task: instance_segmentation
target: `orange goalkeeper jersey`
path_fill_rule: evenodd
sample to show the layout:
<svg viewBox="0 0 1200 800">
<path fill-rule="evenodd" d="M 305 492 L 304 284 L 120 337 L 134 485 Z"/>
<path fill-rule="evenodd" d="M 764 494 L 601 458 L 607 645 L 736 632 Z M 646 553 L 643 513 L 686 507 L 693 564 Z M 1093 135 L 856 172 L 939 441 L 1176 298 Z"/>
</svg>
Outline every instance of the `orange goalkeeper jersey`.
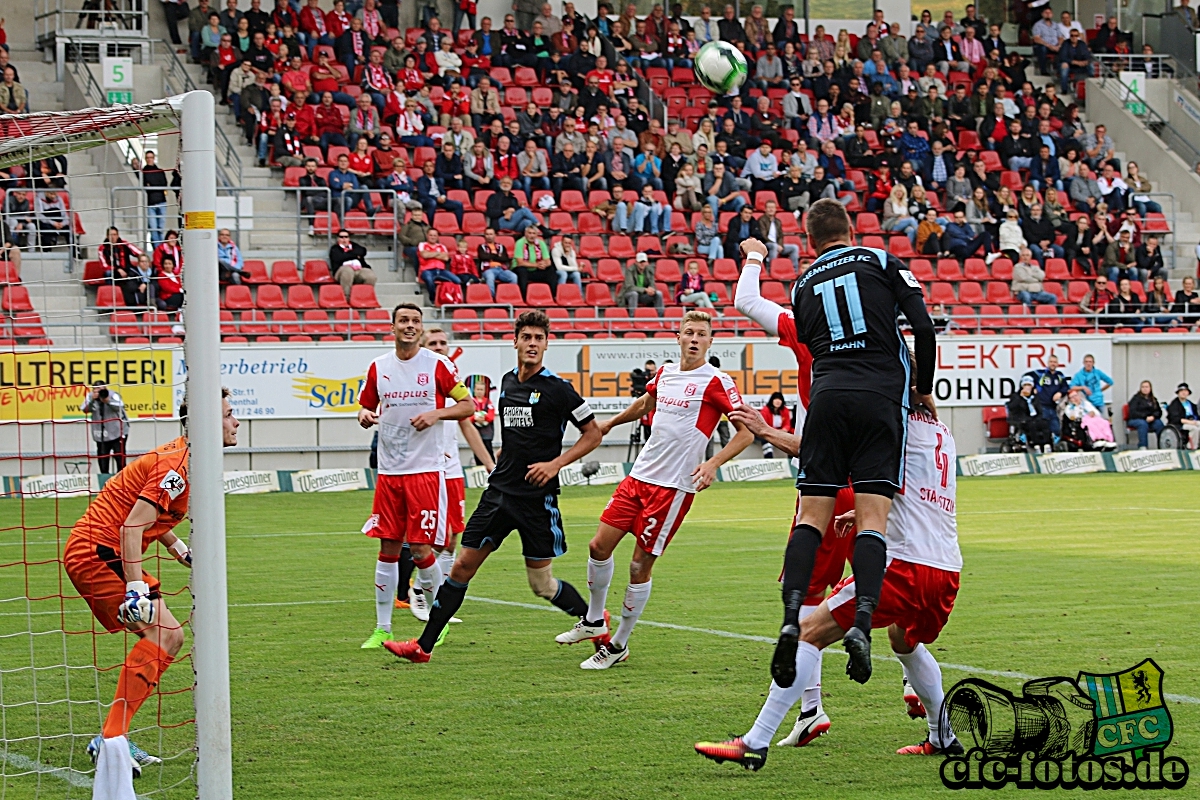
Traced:
<svg viewBox="0 0 1200 800">
<path fill-rule="evenodd" d="M 186 439 L 181 436 L 138 458 L 108 481 L 73 529 L 72 534 L 92 543 L 109 547 L 119 554 L 121 550 L 121 527 L 140 498 L 158 508 L 158 519 L 142 535 L 142 553 L 161 536 L 179 523 L 186 515 L 189 491 L 187 472 L 189 451 Z"/>
</svg>

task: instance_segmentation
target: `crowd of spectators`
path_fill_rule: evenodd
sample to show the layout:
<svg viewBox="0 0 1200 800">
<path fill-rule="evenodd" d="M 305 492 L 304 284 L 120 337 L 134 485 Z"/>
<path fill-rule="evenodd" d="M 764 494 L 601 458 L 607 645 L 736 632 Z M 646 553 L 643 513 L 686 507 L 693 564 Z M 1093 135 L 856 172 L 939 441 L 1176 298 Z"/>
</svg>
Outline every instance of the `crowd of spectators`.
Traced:
<svg viewBox="0 0 1200 800">
<path fill-rule="evenodd" d="M 658 236 L 663 246 L 647 253 L 650 272 L 659 256 L 732 258 L 744 237 L 755 236 L 800 272 L 807 254 L 798 227 L 806 207 L 820 197 L 839 198 L 854 211 L 871 214 L 902 257 L 1009 259 L 1013 297 L 1030 307 L 1066 303 L 1046 286 L 1047 260 L 1062 259 L 1074 277 L 1097 279 L 1077 308 L 1109 328 L 1190 326 L 1200 319 L 1192 288 L 1169 292 L 1159 236 L 1145 231 L 1147 216 L 1163 212 L 1137 163 L 1121 164 L 1104 125 L 1085 125 L 1071 96 L 1097 53 L 1128 53 L 1130 38 L 1112 19 L 1089 37 L 1068 11 L 1056 16 L 1047 6 L 1025 23 L 1035 54 L 1031 63 L 970 5 L 935 22 L 926 11 L 916 25 L 887 22 L 879 9 L 860 35 L 817 28 L 805 37 L 789 6 L 771 23 L 757 4 L 740 20 L 730 5 L 686 19 L 679 4 L 655 6 L 645 18 L 602 2 L 594 19 L 579 14 L 572 4 L 519 4 L 499 22 L 457 8 L 451 30 L 427 12 L 419 29 L 396 31 L 389 7 L 370 0 L 307 1 L 303 8 L 278 0 L 268 12 L 257 1 L 243 14 L 231 1 L 220 13 L 203 1 L 189 17 L 191 52 L 239 120 L 261 163 L 293 170 L 304 217 L 332 212 L 343 225 L 349 212 L 396 214 L 399 246 L 433 301 L 443 283 L 447 303 L 471 284 L 517 283 L 523 296 L 529 283 L 582 285 L 575 232 Z M 751 74 L 744 85 L 723 98 L 697 94 L 688 69 L 698 47 L 714 39 L 732 42 L 746 54 Z M 630 258 L 615 302 L 662 307 L 661 290 L 631 292 L 629 278 L 640 262 Z M 676 301 L 713 305 L 703 282 L 685 261 Z M 666 128 L 637 98 L 645 82 L 668 104 Z M 550 227 L 552 213 L 564 209 L 564 193 L 570 193 L 571 231 Z M 485 208 L 486 224 L 465 229 L 465 214 Z M 1034 70 L 1055 79 L 1040 89 L 1029 79 Z"/>
</svg>

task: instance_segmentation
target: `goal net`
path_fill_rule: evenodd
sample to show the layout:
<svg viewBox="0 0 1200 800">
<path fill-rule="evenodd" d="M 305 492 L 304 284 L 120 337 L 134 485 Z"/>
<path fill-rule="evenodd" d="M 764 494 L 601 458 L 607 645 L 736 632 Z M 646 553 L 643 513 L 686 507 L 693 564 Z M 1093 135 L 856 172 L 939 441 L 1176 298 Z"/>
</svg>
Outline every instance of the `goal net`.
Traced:
<svg viewBox="0 0 1200 800">
<path fill-rule="evenodd" d="M 202 665 L 227 661 L 226 643 L 197 645 L 195 585 L 205 585 L 210 605 L 215 592 L 224 606 L 223 499 L 212 485 L 213 463 L 220 481 L 219 362 L 186 370 L 188 351 L 205 347 L 217 354 L 215 239 L 212 217 L 182 195 L 216 197 L 211 152 L 207 168 L 194 166 L 196 142 L 180 132 L 194 116 L 191 95 L 154 104 L 0 117 L 0 454 L 0 798 L 92 798 L 95 768 L 86 749 L 105 724 L 125 659 L 139 637 L 124 631 L 110 632 L 96 619 L 63 567 L 71 529 L 121 466 L 181 435 L 178 407 L 186 393 L 217 396 L 191 413 L 191 517 L 174 530 L 193 546 L 196 569 L 190 571 L 158 543 L 145 552 L 143 569 L 160 581 L 162 598 L 181 624 L 185 643 L 130 723 L 128 738 L 150 755 L 135 786 L 138 797 L 193 798 L 206 783 L 198 760 L 206 735 L 196 724 L 201 703 L 200 726 L 212 731 L 213 705 L 226 719 L 215 726 L 225 745 L 206 758 L 218 767 L 228 750 L 228 674 L 209 681 L 224 698 L 197 697 L 196 685 L 207 677 Z M 161 198 L 144 189 L 139 171 L 153 160 L 166 171 L 167 187 Z M 223 542 L 211 546 L 191 536 L 191 529 L 210 531 Z M 205 630 L 224 639 L 223 613 Z M 208 121 L 207 141 L 212 139 L 211 96 L 207 96 Z"/>
</svg>

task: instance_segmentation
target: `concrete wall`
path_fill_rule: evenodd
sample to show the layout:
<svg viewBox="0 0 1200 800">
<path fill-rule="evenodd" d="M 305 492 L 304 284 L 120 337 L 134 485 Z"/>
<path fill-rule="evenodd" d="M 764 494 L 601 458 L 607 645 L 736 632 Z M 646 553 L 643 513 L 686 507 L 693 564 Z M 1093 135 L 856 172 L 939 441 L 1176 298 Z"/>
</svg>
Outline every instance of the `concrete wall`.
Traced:
<svg viewBox="0 0 1200 800">
<path fill-rule="evenodd" d="M 1195 174 L 1193 166 L 1174 152 L 1163 141 L 1146 129 L 1140 119 L 1124 109 L 1123 104 L 1096 80 L 1087 80 L 1088 117 L 1105 124 L 1118 149 L 1125 152 L 1127 158 L 1138 162 L 1144 174 L 1157 183 L 1161 191 L 1174 194 L 1177 210 L 1193 211 L 1200 208 L 1200 177 Z"/>
</svg>

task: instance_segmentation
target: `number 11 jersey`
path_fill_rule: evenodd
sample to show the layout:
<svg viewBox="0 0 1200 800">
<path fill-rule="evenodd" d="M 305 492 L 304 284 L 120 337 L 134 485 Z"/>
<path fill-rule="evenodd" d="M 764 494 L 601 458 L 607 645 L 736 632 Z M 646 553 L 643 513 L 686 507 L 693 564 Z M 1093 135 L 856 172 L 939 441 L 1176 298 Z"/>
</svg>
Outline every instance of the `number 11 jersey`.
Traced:
<svg viewBox="0 0 1200 800">
<path fill-rule="evenodd" d="M 869 391 L 883 395 L 907 408 L 911 373 L 909 353 L 896 321 L 904 306 L 924 310 L 920 284 L 900 260 L 882 250 L 862 247 L 841 247 L 824 252 L 797 281 L 793 289 L 792 302 L 798 340 L 809 348 L 812 356 L 812 397 L 828 390 Z"/>
</svg>

